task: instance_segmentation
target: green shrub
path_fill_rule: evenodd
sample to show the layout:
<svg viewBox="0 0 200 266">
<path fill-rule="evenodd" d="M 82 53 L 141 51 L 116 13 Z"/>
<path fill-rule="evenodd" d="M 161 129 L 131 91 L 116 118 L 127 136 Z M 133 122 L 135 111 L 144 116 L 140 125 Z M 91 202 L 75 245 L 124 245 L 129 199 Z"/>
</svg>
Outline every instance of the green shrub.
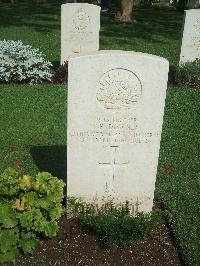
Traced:
<svg viewBox="0 0 200 266">
<path fill-rule="evenodd" d="M 68 198 L 68 209 L 74 217 L 78 218 L 82 223 L 86 225 L 97 233 L 105 245 L 109 247 L 114 246 L 118 246 L 131 245 L 136 241 L 141 239 L 151 232 L 153 228 L 157 223 L 161 221 L 161 217 L 160 213 L 156 212 L 152 212 L 152 214 L 139 213 L 135 216 L 130 215 L 130 210 L 128 202 L 124 205 L 119 208 L 115 207 L 112 202 L 104 203 L 100 209 L 96 208 L 94 204 L 87 204 L 77 199 L 73 198 Z"/>
<path fill-rule="evenodd" d="M 43 55 L 38 49 L 34 49 L 29 45 L 25 45 L 20 41 L 4 40 L 0 42 L 0 63 L 1 61 L 0 70 L 0 83 L 4 83 L 15 82 L 17 83 L 22 82 L 36 83 L 40 83 L 44 81 L 50 80 L 51 75 L 50 68 L 53 65 L 49 61 L 45 60 Z"/>
<path fill-rule="evenodd" d="M 185 63 L 178 67 L 177 67 L 175 75 L 175 82 L 180 86 L 186 86 L 199 89 L 200 87 L 200 60 L 196 60 L 194 61 Z"/>
<path fill-rule="evenodd" d="M 33 253 L 39 236 L 50 237 L 55 236 L 58 230 L 58 220 L 63 213 L 64 209 L 61 203 L 64 197 L 63 192 L 64 182 L 53 176 L 50 173 L 44 172 L 39 173 L 34 177 L 27 175 L 20 176 L 20 175 L 15 169 L 9 168 L 0 175 L 0 262 L 13 261 L 22 249 L 26 253 Z"/>
<path fill-rule="evenodd" d="M 138 4 L 138 6 L 144 8 L 153 6 L 152 5 L 152 0 L 140 0 Z"/>
</svg>

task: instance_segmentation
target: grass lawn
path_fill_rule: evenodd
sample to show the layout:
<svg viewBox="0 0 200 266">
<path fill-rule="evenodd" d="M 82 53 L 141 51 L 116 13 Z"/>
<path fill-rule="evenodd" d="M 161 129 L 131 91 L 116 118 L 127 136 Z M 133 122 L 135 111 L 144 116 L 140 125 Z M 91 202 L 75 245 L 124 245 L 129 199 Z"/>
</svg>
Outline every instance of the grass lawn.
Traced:
<svg viewBox="0 0 200 266">
<path fill-rule="evenodd" d="M 200 186 L 199 161 L 200 139 L 199 129 L 200 127 L 200 95 L 199 91 L 191 90 L 187 88 L 169 88 L 167 94 L 164 120 L 162 138 L 156 188 L 156 194 L 158 198 L 163 199 L 164 205 L 168 213 L 169 220 L 175 234 L 178 243 L 186 262 L 190 265 L 200 265 L 200 253 L 199 247 L 200 239 L 199 235 L 200 221 L 200 213 L 199 196 Z"/>
<path fill-rule="evenodd" d="M 21 162 L 23 170 L 34 174 L 39 170 L 45 169 L 58 176 L 66 179 L 66 166 L 63 161 L 66 153 L 66 98 L 66 86 L 39 85 L 35 86 L 27 85 L 16 85 L 8 86 L 0 85 L 0 112 L 1 116 L 0 125 L 1 138 L 0 147 L 0 169 L 2 170 L 9 166 L 15 167 L 16 162 Z"/>
<path fill-rule="evenodd" d="M 166 104 L 156 190 L 156 197 L 163 200 L 164 205 L 168 213 L 169 220 L 178 244 L 187 264 L 192 265 L 200 265 L 200 256 L 199 245 L 200 239 L 198 230 L 200 226 L 199 219 L 200 215 L 199 198 L 200 179 L 199 170 L 199 160 L 198 156 L 200 139 L 199 131 L 200 125 L 200 92 L 186 88 L 180 88 L 170 87 L 167 93 Z M 46 170 L 61 178 L 66 179 L 66 163 L 65 159 L 66 147 L 66 109 L 67 89 L 64 85 L 55 86 L 42 84 L 37 86 L 25 85 L 0 85 L 0 131 L 1 135 L 0 150 L 0 172 L 9 166 L 15 166 L 16 162 L 20 162 L 22 171 L 29 173 L 35 173 L 39 170 Z M 183 14 L 171 9 L 135 9 L 136 24 L 121 24 L 112 20 L 113 13 L 103 15 L 101 24 L 100 43 L 101 49 L 115 49 L 132 50 L 146 52 L 166 57 L 172 66 L 177 65 L 181 34 L 181 26 Z M 0 4 L 0 39 L 20 39 L 25 43 L 40 48 L 53 63 L 55 68 L 59 65 L 60 51 L 60 3 L 52 0 L 38 1 L 20 1 L 14 5 L 6 4 Z"/>
</svg>

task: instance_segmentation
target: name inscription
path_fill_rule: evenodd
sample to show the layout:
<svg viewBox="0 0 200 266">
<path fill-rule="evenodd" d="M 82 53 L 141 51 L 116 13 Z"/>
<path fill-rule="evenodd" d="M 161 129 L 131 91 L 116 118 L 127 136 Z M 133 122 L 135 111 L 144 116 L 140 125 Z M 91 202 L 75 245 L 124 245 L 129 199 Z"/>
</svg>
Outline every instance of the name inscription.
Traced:
<svg viewBox="0 0 200 266">
<path fill-rule="evenodd" d="M 111 144 L 116 143 L 136 143 L 140 144 L 145 143 L 151 143 L 153 139 L 160 137 L 160 132 L 142 132 L 138 130 L 137 119 L 134 117 L 129 117 L 125 118 L 97 118 L 96 121 L 90 130 L 85 130 L 83 131 L 74 129 L 69 133 L 71 137 L 75 138 L 82 142 L 88 142 L 107 143 Z"/>
</svg>

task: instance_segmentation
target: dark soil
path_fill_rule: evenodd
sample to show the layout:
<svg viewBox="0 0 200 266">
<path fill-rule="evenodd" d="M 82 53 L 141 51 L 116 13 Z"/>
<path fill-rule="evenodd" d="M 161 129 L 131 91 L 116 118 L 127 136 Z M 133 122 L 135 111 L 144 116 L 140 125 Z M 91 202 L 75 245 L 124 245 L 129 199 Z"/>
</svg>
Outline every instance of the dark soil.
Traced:
<svg viewBox="0 0 200 266">
<path fill-rule="evenodd" d="M 147 266 L 149 265 L 160 266 L 164 265 L 169 266 L 183 265 L 172 239 L 170 231 L 165 224 L 160 225 L 154 230 L 150 236 L 146 237 L 143 241 L 127 247 L 110 248 L 106 249 L 101 246 L 97 237 L 86 228 L 76 221 L 74 220 L 68 220 L 65 215 L 61 220 L 61 228 L 57 236 L 46 241 L 39 242 L 37 249 L 33 256 L 27 255 L 21 255 L 17 260 L 15 265 L 22 266 L 29 266 L 34 265 L 41 266 L 54 265 L 52 266 L 64 265 L 69 266 L 73 265 L 86 266 L 93 266 L 97 265 L 102 266 L 107 265 L 118 266 L 116 265 L 131 266 Z"/>
</svg>

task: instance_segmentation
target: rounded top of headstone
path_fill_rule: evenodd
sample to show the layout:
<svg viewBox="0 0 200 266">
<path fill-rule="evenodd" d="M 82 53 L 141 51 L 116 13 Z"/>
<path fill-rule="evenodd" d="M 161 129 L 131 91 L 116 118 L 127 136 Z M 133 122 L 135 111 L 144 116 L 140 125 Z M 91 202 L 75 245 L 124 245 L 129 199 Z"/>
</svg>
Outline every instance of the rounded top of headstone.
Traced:
<svg viewBox="0 0 200 266">
<path fill-rule="evenodd" d="M 200 8 L 195 8 L 193 9 L 189 9 L 183 11 L 187 12 L 200 12 Z"/>
<path fill-rule="evenodd" d="M 116 50 L 99 50 L 101 51 L 86 53 L 79 53 L 78 55 L 74 55 L 70 56 L 70 60 L 72 60 L 80 58 L 87 57 L 103 56 L 107 55 L 105 56 L 126 56 L 131 57 L 129 56 L 138 57 L 154 60 L 159 61 L 165 63 L 169 65 L 169 61 L 166 59 L 162 57 L 155 55 L 139 52 L 130 51 Z"/>
<path fill-rule="evenodd" d="M 91 8 L 99 9 L 100 11 L 101 7 L 99 6 L 94 4 L 82 3 L 65 3 L 61 5 L 61 8 L 77 7 L 80 8 L 78 7 L 82 8 L 80 7 Z"/>
</svg>

